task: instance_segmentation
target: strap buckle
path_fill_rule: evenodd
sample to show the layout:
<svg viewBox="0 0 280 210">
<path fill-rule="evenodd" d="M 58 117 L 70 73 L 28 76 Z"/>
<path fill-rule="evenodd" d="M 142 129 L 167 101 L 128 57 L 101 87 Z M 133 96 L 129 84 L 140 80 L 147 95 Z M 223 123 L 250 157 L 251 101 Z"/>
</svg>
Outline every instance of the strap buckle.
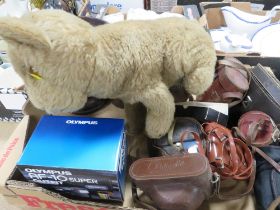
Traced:
<svg viewBox="0 0 280 210">
<path fill-rule="evenodd" d="M 276 129 L 275 129 L 272 135 L 272 139 L 274 143 L 275 142 L 280 141 L 280 132 L 278 128 Z"/>
<path fill-rule="evenodd" d="M 252 102 L 253 102 L 250 96 L 248 95 L 243 99 L 242 104 L 245 109 L 250 107 Z"/>
<path fill-rule="evenodd" d="M 220 186 L 220 175 L 216 172 L 215 171 L 212 175 L 211 179 L 212 189 L 213 189 L 211 197 L 215 197 L 213 196 L 218 195 Z"/>
<path fill-rule="evenodd" d="M 273 120 L 271 120 L 274 128 L 273 135 L 272 133 L 272 138 L 273 142 L 275 142 L 280 141 L 280 131 L 278 127 L 280 126 L 278 124 L 277 126 Z"/>
<path fill-rule="evenodd" d="M 219 161 L 219 166 L 217 166 L 221 169 L 224 169 L 225 165 L 224 167 L 224 162 L 222 157 L 215 157 L 215 160 Z"/>
</svg>

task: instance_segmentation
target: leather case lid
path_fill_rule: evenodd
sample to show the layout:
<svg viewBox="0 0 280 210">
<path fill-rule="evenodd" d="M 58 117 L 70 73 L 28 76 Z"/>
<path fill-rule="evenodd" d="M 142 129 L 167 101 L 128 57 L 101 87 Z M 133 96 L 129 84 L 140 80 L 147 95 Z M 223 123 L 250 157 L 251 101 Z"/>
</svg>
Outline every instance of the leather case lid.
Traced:
<svg viewBox="0 0 280 210">
<path fill-rule="evenodd" d="M 184 117 L 180 118 L 176 118 L 175 121 L 175 125 L 172 137 L 173 144 L 174 143 L 180 142 L 181 135 L 186 131 L 198 133 L 201 139 L 203 138 L 202 128 L 201 125 L 196 119 L 187 117 Z M 162 137 L 162 138 L 154 140 L 155 145 L 162 146 L 170 146 L 168 142 L 168 135 L 166 135 Z M 189 133 L 185 138 L 184 140 L 190 140 L 194 139 L 193 134 Z"/>
<path fill-rule="evenodd" d="M 280 83 L 278 79 L 270 74 L 263 66 L 259 64 L 252 69 L 252 78 L 248 92 L 244 99 L 240 105 L 233 108 L 230 112 L 229 118 L 231 122 L 229 124 L 233 126 L 237 124 L 238 119 L 236 119 L 236 116 L 239 116 L 244 113 L 250 111 L 254 110 L 261 111 L 269 115 L 277 125 L 280 123 Z M 234 125 L 234 121 L 236 122 Z"/>
<path fill-rule="evenodd" d="M 280 103 L 280 93 L 279 95 L 280 88 L 280 84 L 279 79 L 278 81 L 276 77 L 270 75 L 267 70 L 265 70 L 263 66 L 259 64 L 252 70 L 253 74 L 252 75 L 254 80 L 254 77 L 258 77 L 257 78 L 259 82 L 261 86 L 262 85 L 264 92 L 265 90 L 267 94 L 270 95 L 273 100 L 279 105 Z"/>
<path fill-rule="evenodd" d="M 251 126 L 252 126 L 256 123 L 261 123 L 257 128 L 257 133 L 256 137 L 251 144 L 257 143 L 261 144 L 266 144 L 271 143 L 274 129 L 270 116 L 262 112 L 258 111 L 251 111 L 244 113 L 240 118 L 238 122 L 238 127 L 243 135 L 247 139 L 249 139 L 252 134 L 250 131 Z"/>
<path fill-rule="evenodd" d="M 201 175 L 208 172 L 209 168 L 208 160 L 203 155 L 197 154 L 186 154 L 188 155 L 180 156 L 164 157 L 146 158 L 140 159 L 134 162 L 130 168 L 129 173 L 132 179 L 137 180 L 157 180 L 169 178 L 192 177 Z"/>
</svg>

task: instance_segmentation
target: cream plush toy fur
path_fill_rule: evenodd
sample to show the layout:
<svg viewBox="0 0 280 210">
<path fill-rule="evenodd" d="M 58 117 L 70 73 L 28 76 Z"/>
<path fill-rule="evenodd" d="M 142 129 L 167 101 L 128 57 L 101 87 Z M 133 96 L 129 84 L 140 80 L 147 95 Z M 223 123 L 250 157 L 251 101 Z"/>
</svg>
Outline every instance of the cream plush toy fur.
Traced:
<svg viewBox="0 0 280 210">
<path fill-rule="evenodd" d="M 45 110 L 49 113 L 64 112 L 73 112 L 83 107 L 86 102 L 88 96 L 94 96 L 98 98 L 118 98 L 129 104 L 140 102 L 147 108 L 147 112 L 145 128 L 149 137 L 158 138 L 167 133 L 173 121 L 175 108 L 174 100 L 168 88 L 181 80 L 185 88 L 191 94 L 201 94 L 209 87 L 213 80 L 216 57 L 215 51 L 210 37 L 200 25 L 196 22 L 180 18 L 171 18 L 149 21 L 127 21 L 99 26 L 94 28 L 84 21 L 75 16 L 62 11 L 54 10 L 43 10 L 34 13 L 30 13 L 19 19 L 10 17 L 0 18 L 0 34 L 8 43 L 8 54 L 16 71 L 24 80 L 27 92 L 31 101 L 37 108 Z"/>
</svg>

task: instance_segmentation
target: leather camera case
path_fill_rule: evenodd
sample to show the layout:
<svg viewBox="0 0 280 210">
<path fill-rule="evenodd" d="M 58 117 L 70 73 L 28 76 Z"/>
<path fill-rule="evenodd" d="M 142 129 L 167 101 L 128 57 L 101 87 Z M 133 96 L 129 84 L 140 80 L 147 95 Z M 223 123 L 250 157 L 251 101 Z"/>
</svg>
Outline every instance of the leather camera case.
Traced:
<svg viewBox="0 0 280 210">
<path fill-rule="evenodd" d="M 167 135 L 163 136 L 162 138 L 153 140 L 151 148 L 152 157 L 153 156 L 177 155 L 179 155 L 183 154 L 184 148 L 184 144 L 188 142 L 195 142 L 194 138 L 193 133 L 195 133 L 200 137 L 198 138 L 203 139 L 203 135 L 202 128 L 201 124 L 196 120 L 194 118 L 184 117 L 177 117 L 179 118 L 175 118 L 174 123 L 169 131 Z M 182 142 L 182 137 L 184 138 Z M 187 132 L 187 135 L 184 134 Z"/>
<path fill-rule="evenodd" d="M 262 112 L 258 111 L 250 111 L 245 113 L 239 118 L 238 125 L 239 134 L 245 141 L 248 145 L 259 146 L 265 146 L 277 141 L 279 137 L 279 131 L 276 125 L 270 116 Z"/>
<path fill-rule="evenodd" d="M 202 203 L 206 199 L 211 195 L 211 182 L 212 174 L 210 166 L 206 157 L 200 154 L 189 154 L 182 156 L 171 156 L 148 158 L 139 159 L 132 164 L 129 170 L 129 174 L 135 184 L 147 195 L 151 198 L 155 206 L 161 210 L 193 210 L 198 208 Z"/>
<path fill-rule="evenodd" d="M 218 61 L 218 65 L 216 68 L 216 75 L 214 80 L 211 86 L 201 95 L 196 97 L 198 101 L 211 102 L 218 102 L 229 103 L 230 106 L 234 106 L 243 99 L 244 93 L 248 90 L 249 86 L 249 77 L 247 68 L 239 61 L 237 59 L 230 57 L 225 58 L 225 59 Z"/>
<path fill-rule="evenodd" d="M 253 68 L 251 72 L 252 77 L 251 78 L 250 86 L 246 96 L 241 103 L 234 107 L 230 109 L 230 115 L 229 119 L 231 119 L 230 125 L 236 125 L 239 117 L 244 113 L 249 111 L 256 110 L 261 111 L 272 117 L 272 118 L 276 124 L 280 124 L 280 81 L 260 64 L 259 64 Z"/>
</svg>

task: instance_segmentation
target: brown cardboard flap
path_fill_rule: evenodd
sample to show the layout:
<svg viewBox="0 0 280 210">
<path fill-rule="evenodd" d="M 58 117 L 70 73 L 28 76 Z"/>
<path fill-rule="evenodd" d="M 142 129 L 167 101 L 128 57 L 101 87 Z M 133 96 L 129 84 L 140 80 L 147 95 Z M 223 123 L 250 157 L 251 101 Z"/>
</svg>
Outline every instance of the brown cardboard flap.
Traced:
<svg viewBox="0 0 280 210">
<path fill-rule="evenodd" d="M 210 29 L 214 29 L 219 28 L 226 25 L 225 22 L 223 15 L 220 9 L 221 8 L 210 8 L 206 10 L 205 9 L 205 13 L 207 18 L 208 24 L 208 28 Z M 249 2 L 231 2 L 231 6 L 246 12 L 251 12 L 251 3 Z"/>
<path fill-rule="evenodd" d="M 249 2 L 231 2 L 231 6 L 241 10 L 245 12 L 251 12 L 251 3 Z"/>
<path fill-rule="evenodd" d="M 36 207 L 36 209 L 76 209 L 95 210 L 99 210 L 128 209 L 133 209 L 130 207 L 123 207 L 116 203 L 105 203 L 84 201 L 72 200 L 59 195 L 59 194 L 52 192 L 40 187 L 37 187 L 35 184 L 18 181 L 9 181 L 9 186 L 8 184 L 9 189 L 13 191 L 14 193 L 18 195 L 19 200 L 18 201 L 18 205 L 22 207 L 23 209 L 27 209 L 32 207 Z M 128 196 L 131 196 L 131 191 L 130 193 Z M 132 204 L 130 203 L 124 203 L 127 204 Z"/>
<path fill-rule="evenodd" d="M 12 194 L 5 188 L 6 182 L 13 171 L 16 165 L 16 164 L 22 153 L 25 141 L 26 133 L 28 127 L 29 121 L 29 117 L 25 116 L 21 122 L 19 124 L 6 143 L 2 149 L 1 147 L 0 156 L 0 175 L 1 173 L 0 180 L 0 193 L 3 194 L 8 194 L 6 193 Z"/>
<path fill-rule="evenodd" d="M 280 12 L 278 11 L 277 10 L 275 17 L 272 18 L 271 22 L 274 23 L 279 21 L 280 19 Z"/>
<path fill-rule="evenodd" d="M 212 9 L 207 9 L 205 12 L 207 20 L 208 29 L 216 29 L 222 27 L 220 26 L 225 26 L 225 21 L 222 13 L 220 9 L 221 8 L 210 8 Z"/>
</svg>

